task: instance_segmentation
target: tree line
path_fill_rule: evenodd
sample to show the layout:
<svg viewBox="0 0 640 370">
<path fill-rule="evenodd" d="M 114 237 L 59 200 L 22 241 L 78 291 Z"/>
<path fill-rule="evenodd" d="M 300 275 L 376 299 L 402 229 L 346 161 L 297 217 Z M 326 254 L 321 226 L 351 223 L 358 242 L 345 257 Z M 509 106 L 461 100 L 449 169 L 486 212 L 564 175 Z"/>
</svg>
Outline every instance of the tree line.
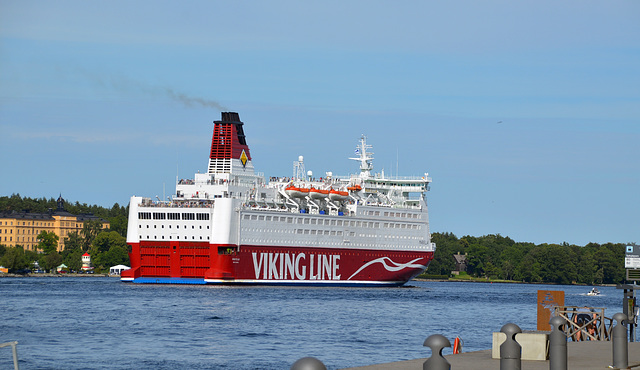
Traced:
<svg viewBox="0 0 640 370">
<path fill-rule="evenodd" d="M 454 253 L 467 254 L 467 271 L 471 276 L 538 283 L 577 284 L 606 284 L 623 283 L 625 279 L 624 261 L 626 244 L 616 243 L 597 244 L 589 243 L 584 246 L 569 244 L 540 244 L 517 242 L 508 237 L 494 234 L 479 237 L 467 236 L 459 238 L 451 233 L 432 233 L 432 240 L 437 246 L 434 258 L 426 272 L 432 275 L 449 275 L 455 268 Z"/>
<path fill-rule="evenodd" d="M 87 252 L 91 255 L 92 264 L 98 272 L 115 265 L 122 264 L 129 265 L 129 260 L 126 241 L 128 206 L 124 207 L 116 203 L 110 208 L 105 208 L 100 206 L 65 202 L 64 210 L 75 215 L 90 213 L 101 218 L 109 221 L 111 227 L 104 230 L 101 222 L 93 220 L 85 222 L 81 231 L 71 233 L 65 238 L 64 251 L 57 252 L 58 237 L 55 233 L 43 231 L 37 237 L 37 251 L 24 250 L 23 246 L 10 247 L 0 244 L 0 265 L 13 270 L 34 269 L 33 261 L 37 262 L 41 268 L 48 271 L 54 269 L 61 264 L 65 264 L 70 270 L 79 271 L 82 266 L 82 255 Z M 0 212 L 11 212 L 46 213 L 57 209 L 57 201 L 54 199 L 21 197 L 18 193 L 9 197 L 5 196 L 0 197 Z"/>
</svg>

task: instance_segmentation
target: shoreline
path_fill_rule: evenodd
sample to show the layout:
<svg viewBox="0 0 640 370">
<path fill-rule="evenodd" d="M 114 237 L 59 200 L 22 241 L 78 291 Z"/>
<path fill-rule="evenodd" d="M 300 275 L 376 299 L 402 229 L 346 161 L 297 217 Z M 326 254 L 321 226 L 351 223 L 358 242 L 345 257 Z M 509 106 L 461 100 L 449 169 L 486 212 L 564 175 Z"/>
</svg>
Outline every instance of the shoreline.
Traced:
<svg viewBox="0 0 640 370">
<path fill-rule="evenodd" d="M 504 284 L 526 284 L 549 285 L 560 285 L 583 286 L 591 286 L 612 287 L 616 287 L 618 284 L 584 284 L 580 283 L 564 284 L 537 282 L 510 281 L 500 280 L 493 281 L 491 280 L 482 280 L 460 279 L 439 279 L 419 278 L 415 278 L 410 281 L 406 283 L 410 283 L 412 281 L 422 281 L 445 282 L 453 282 L 476 283 L 481 283 L 485 284 L 489 283 Z"/>
<path fill-rule="evenodd" d="M 119 278 L 119 275 L 99 274 L 87 274 L 67 273 L 63 274 L 51 273 L 43 273 L 19 274 L 4 273 L 0 274 L 0 278 L 26 278 L 35 277 L 35 278 L 42 277 L 115 277 Z"/>
<path fill-rule="evenodd" d="M 502 280 L 498 281 L 484 280 L 456 279 L 440 279 L 418 278 L 414 278 L 405 284 L 409 284 L 413 281 L 438 282 L 452 282 L 475 283 L 480 283 L 485 284 L 489 283 L 504 284 L 527 284 L 548 285 L 552 286 L 557 285 L 586 286 L 616 287 L 617 284 L 561 284 L 537 282 L 533 283 L 516 281 L 506 281 Z M 33 277 L 37 278 L 42 277 L 76 277 L 80 278 L 87 277 L 103 277 L 120 278 L 120 275 L 100 274 L 87 274 L 67 273 L 63 274 L 53 273 L 42 273 L 20 274 L 0 273 L 0 278 L 28 278 Z"/>
</svg>

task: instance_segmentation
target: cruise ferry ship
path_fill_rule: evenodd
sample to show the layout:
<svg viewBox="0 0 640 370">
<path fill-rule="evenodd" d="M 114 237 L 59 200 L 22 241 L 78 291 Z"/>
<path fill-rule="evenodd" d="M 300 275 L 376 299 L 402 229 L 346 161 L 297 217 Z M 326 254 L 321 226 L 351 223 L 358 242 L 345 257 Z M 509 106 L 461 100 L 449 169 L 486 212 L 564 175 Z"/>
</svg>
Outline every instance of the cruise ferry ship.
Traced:
<svg viewBox="0 0 640 370">
<path fill-rule="evenodd" d="M 426 197 L 431 180 L 427 174 L 415 177 L 386 177 L 383 173 L 373 173 L 373 156 L 365 136 L 361 137 L 353 159 L 359 163 L 359 173 L 349 176 L 336 176 L 328 172 L 318 179 L 305 172 L 303 156 L 295 160 L 291 177 L 265 177 L 255 171 L 242 122 L 236 112 L 223 112 L 221 120 L 215 121 L 207 172 L 195 174 L 194 178 L 177 180 L 175 193 L 166 200 L 134 196 L 130 198 L 127 240 L 132 269 L 122 272 L 121 281 L 139 283 L 323 285 L 328 286 L 399 286 L 423 272 L 433 257 L 436 245 L 431 242 Z"/>
</svg>

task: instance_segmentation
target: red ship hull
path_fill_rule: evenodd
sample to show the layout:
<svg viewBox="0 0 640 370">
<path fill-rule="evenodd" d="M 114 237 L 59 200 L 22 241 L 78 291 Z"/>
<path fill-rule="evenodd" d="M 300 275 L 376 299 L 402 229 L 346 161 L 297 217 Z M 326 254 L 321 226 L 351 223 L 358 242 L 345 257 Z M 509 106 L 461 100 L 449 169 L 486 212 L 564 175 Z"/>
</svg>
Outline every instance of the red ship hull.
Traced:
<svg viewBox="0 0 640 370">
<path fill-rule="evenodd" d="M 122 280 L 137 283 L 229 284 L 263 284 L 357 286 L 363 285 L 378 286 L 395 286 L 402 285 L 424 271 L 433 257 L 434 252 L 321 248 L 258 246 L 248 245 L 237 248 L 231 245 L 217 245 L 199 242 L 181 242 L 177 241 L 129 243 L 132 269 L 122 272 Z"/>
</svg>

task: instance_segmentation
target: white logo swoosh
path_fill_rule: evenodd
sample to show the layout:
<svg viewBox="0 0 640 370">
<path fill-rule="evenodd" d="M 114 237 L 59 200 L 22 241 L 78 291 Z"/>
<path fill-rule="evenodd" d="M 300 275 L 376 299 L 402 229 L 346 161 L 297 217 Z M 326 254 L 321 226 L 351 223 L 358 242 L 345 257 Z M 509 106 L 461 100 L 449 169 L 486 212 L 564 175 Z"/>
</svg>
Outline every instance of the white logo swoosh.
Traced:
<svg viewBox="0 0 640 370">
<path fill-rule="evenodd" d="M 418 258 L 404 264 L 400 264 L 393 261 L 388 257 L 382 257 L 371 261 L 365 264 L 361 267 L 352 275 L 346 280 L 349 280 L 359 273 L 361 271 L 367 267 L 375 263 L 381 263 L 387 271 L 397 271 L 401 270 L 405 268 L 419 268 L 426 269 L 426 266 L 418 264 L 413 263 L 423 258 Z M 387 264 L 388 261 L 392 265 Z"/>
</svg>

